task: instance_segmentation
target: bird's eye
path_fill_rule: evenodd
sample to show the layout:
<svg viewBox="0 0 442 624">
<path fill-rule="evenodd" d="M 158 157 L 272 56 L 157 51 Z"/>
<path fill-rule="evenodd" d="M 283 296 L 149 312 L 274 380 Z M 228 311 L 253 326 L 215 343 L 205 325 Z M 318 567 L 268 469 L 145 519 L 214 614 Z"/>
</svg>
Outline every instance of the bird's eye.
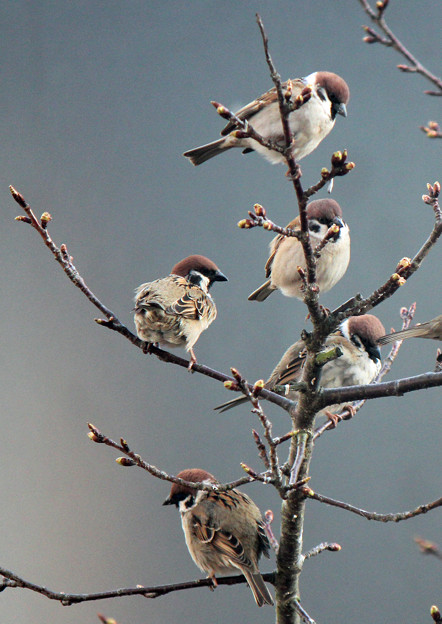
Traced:
<svg viewBox="0 0 442 624">
<path fill-rule="evenodd" d="M 325 217 L 323 218 L 318 218 L 318 221 L 320 224 L 329 226 L 329 222 Z"/>
<path fill-rule="evenodd" d="M 310 221 L 309 224 L 309 230 L 316 233 L 319 232 L 320 228 L 320 226 L 318 222 L 316 221 Z"/>
<path fill-rule="evenodd" d="M 327 94 L 324 88 L 323 87 L 319 87 L 317 91 L 318 96 L 322 101 L 326 101 L 327 97 Z"/>
<path fill-rule="evenodd" d="M 351 337 L 351 343 L 352 341 L 354 345 L 359 348 L 363 348 L 363 344 L 357 334 L 353 334 Z"/>
</svg>

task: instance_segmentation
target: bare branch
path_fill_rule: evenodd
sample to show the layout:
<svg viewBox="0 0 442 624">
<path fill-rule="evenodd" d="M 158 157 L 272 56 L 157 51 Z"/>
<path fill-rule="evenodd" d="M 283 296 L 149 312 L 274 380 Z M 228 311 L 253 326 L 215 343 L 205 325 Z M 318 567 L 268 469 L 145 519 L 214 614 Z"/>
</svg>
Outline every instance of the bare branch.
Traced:
<svg viewBox="0 0 442 624">
<path fill-rule="evenodd" d="M 267 473 L 253 473 L 253 476 L 244 476 L 230 483 L 211 485 L 199 482 L 195 483 L 186 481 L 178 477 L 171 475 L 144 461 L 140 455 L 130 450 L 127 441 L 121 438 L 119 444 L 103 434 L 93 425 L 88 422 L 89 432 L 88 436 L 93 442 L 100 443 L 120 451 L 129 459 L 123 458 L 117 458 L 116 462 L 125 467 L 137 466 L 148 472 L 153 476 L 159 479 L 205 491 L 227 491 L 253 481 L 258 480 L 265 483 L 269 483 L 271 479 Z"/>
<path fill-rule="evenodd" d="M 138 586 L 134 588 L 121 588 L 114 590 L 103 592 L 84 594 L 77 594 L 53 591 L 47 588 L 25 580 L 14 573 L 4 568 L 0 567 L 0 575 L 6 579 L 0 587 L 0 591 L 9 588 L 19 588 L 28 589 L 44 596 L 49 599 L 58 601 L 64 606 L 69 606 L 84 602 L 100 600 L 126 596 L 140 595 L 152 599 L 173 592 L 202 587 L 206 587 L 213 588 L 212 580 L 208 578 L 181 583 L 148 587 Z M 217 580 L 218 585 L 233 585 L 246 583 L 246 579 L 243 575 L 235 576 L 218 577 Z M 275 572 L 262 574 L 265 581 L 274 584 L 275 580 Z"/>
<path fill-rule="evenodd" d="M 354 305 L 346 308 L 343 312 L 341 308 L 338 308 L 329 315 L 330 331 L 340 322 L 346 318 L 353 315 L 358 315 L 366 313 L 394 294 L 418 269 L 432 248 L 438 241 L 442 233 L 442 215 L 438 200 L 440 193 L 440 183 L 435 181 L 434 185 L 426 184 L 429 194 L 421 196 L 424 203 L 432 206 L 435 216 L 436 221 L 432 230 L 428 238 L 416 254 L 413 259 L 403 258 L 397 266 L 395 271 L 384 284 L 365 299 L 359 299 L 360 295 L 355 296 L 356 301 Z"/>
<path fill-rule="evenodd" d="M 317 493 L 307 486 L 300 489 L 307 497 L 317 501 L 323 503 L 346 510 L 367 519 L 385 523 L 390 522 L 398 522 L 412 518 L 442 506 L 442 497 L 430 503 L 422 505 L 412 511 L 386 514 L 382 514 L 374 512 L 370 512 L 341 501 L 335 500 Z"/>
<path fill-rule="evenodd" d="M 323 542 L 307 552 L 304 556 L 304 561 L 320 554 L 325 551 L 338 552 L 341 550 L 341 546 L 337 543 L 333 543 Z"/>
<path fill-rule="evenodd" d="M 388 47 L 392 47 L 409 62 L 412 66 L 398 65 L 398 69 L 405 72 L 409 72 L 418 73 L 433 83 L 438 89 L 440 94 L 442 94 L 442 79 L 433 74 L 420 63 L 397 37 L 388 26 L 384 18 L 384 13 L 388 3 L 388 0 L 376 3 L 378 11 L 374 11 L 367 0 L 359 0 L 365 12 L 376 25 L 384 34 L 385 38 L 380 37 L 377 33 L 367 26 L 363 27 L 369 35 L 363 39 L 367 43 L 379 43 Z"/>
</svg>

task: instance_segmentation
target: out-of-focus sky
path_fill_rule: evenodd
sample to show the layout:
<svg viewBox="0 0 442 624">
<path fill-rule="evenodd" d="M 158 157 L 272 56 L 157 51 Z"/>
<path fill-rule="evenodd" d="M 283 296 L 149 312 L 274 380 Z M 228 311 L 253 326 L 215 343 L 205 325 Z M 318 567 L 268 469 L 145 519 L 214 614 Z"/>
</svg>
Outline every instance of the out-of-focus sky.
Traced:
<svg viewBox="0 0 442 624">
<path fill-rule="evenodd" d="M 216 138 L 223 124 L 209 102 L 214 98 L 235 110 L 271 87 L 254 12 L 260 11 L 269 37 L 272 56 L 283 78 L 304 76 L 318 69 L 332 70 L 346 78 L 352 92 L 347 119 L 339 118 L 331 135 L 302 164 L 304 185 L 315 183 L 334 150 L 346 148 L 357 169 L 335 183 L 333 197 L 341 204 L 352 235 L 352 260 L 346 276 L 321 302 L 331 309 L 357 292 L 368 295 L 392 273 L 401 257 L 415 254 L 433 226 L 433 212 L 420 201 L 428 183 L 441 178 L 440 142 L 428 140 L 417 126 L 441 117 L 440 100 L 422 94 L 432 86 L 419 76 L 399 73 L 395 65 L 404 61 L 392 49 L 363 45 L 361 25 L 368 22 L 357 0 L 182 2 L 42 2 L 3 2 L 0 8 L 1 76 L 0 125 L 2 416 L 0 565 L 57 591 L 82 592 L 191 580 L 200 576 L 185 548 L 178 513 L 161 505 L 170 488 L 137 469 L 123 469 L 113 461 L 118 454 L 88 440 L 86 422 L 91 421 L 114 440 L 122 436 L 148 461 L 173 474 L 185 467 L 202 466 L 226 482 L 241 475 L 240 461 L 261 470 L 250 429 L 260 426 L 246 406 L 219 417 L 211 407 L 232 397 L 219 383 L 145 356 L 121 337 L 94 324 L 97 311 L 69 282 L 34 231 L 13 219 L 20 212 L 7 191 L 10 183 L 23 193 L 38 215 L 47 210 L 54 216 L 49 231 L 58 244 L 65 242 L 81 274 L 98 297 L 132 329 L 132 299 L 135 286 L 168 273 L 176 261 L 193 252 L 210 256 L 230 279 L 213 287 L 219 317 L 195 346 L 198 360 L 225 372 L 234 364 L 250 381 L 267 376 L 286 347 L 298 338 L 307 312 L 301 303 L 276 293 L 263 305 L 247 302 L 247 295 L 262 282 L 270 234 L 261 230 L 241 231 L 235 226 L 255 202 L 265 205 L 272 219 L 284 226 L 295 214 L 294 194 L 281 166 L 272 166 L 256 155 L 242 156 L 238 149 L 194 169 L 181 155 L 182 151 Z M 420 556 L 412 539 L 417 535 L 441 542 L 440 510 L 401 524 L 376 524 L 312 501 L 307 507 L 305 550 L 323 541 L 337 541 L 343 549 L 307 562 L 301 579 L 302 604 L 317 622 L 426 622 L 431 604 L 441 601 L 441 566 L 435 558 Z M 440 390 L 370 402 L 355 419 L 319 439 L 313 456 L 311 488 L 375 512 L 406 511 L 440 496 Z M 184 624 L 273 620 L 270 608 L 257 609 L 246 586 L 215 590 L 200 589 L 151 601 L 138 597 L 66 607 L 24 590 L 7 590 L 0 595 L 1 620 L 10 624 L 95 623 L 97 611 L 116 618 L 119 624 L 180 621 Z M 440 74 L 440 5 L 430 0 L 391 2 L 386 16 L 391 27 L 425 65 Z M 417 300 L 416 322 L 441 313 L 441 249 L 434 249 L 420 271 L 396 295 L 375 311 L 388 330 L 399 325 L 398 308 Z M 434 369 L 436 342 L 415 340 L 404 344 L 389 380 Z M 245 489 L 261 507 L 278 513 L 280 502 L 273 489 L 253 484 Z M 265 405 L 276 434 L 284 434 L 290 426 L 283 412 Z M 264 561 L 261 570 L 270 572 L 274 562 Z"/>
</svg>

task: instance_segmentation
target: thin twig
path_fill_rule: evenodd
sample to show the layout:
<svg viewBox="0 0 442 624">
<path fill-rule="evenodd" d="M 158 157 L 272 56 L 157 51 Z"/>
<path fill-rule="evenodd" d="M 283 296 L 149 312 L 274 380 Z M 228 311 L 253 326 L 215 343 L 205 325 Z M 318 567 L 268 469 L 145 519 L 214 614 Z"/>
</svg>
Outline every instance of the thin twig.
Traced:
<svg viewBox="0 0 442 624">
<path fill-rule="evenodd" d="M 309 498 L 353 513 L 367 519 L 385 523 L 390 522 L 398 522 L 410 519 L 442 506 L 442 497 L 430 503 L 422 505 L 411 511 L 395 513 L 382 514 L 374 512 L 370 512 L 341 501 L 330 498 L 317 493 L 307 486 L 300 489 Z"/>
<path fill-rule="evenodd" d="M 88 435 L 91 440 L 97 443 L 101 443 L 121 452 L 130 459 L 121 458 L 117 458 L 116 462 L 125 467 L 137 466 L 148 472 L 153 476 L 160 479 L 201 490 L 210 491 L 227 491 L 253 481 L 258 480 L 268 483 L 269 480 L 267 475 L 255 473 L 253 477 L 249 476 L 242 477 L 230 483 L 211 485 L 203 483 L 194 483 L 188 482 L 178 477 L 171 475 L 144 461 L 140 455 L 130 450 L 127 441 L 121 438 L 120 444 L 101 433 L 95 426 L 89 423 L 88 426 L 90 431 Z"/>
<path fill-rule="evenodd" d="M 370 18 L 380 29 L 386 36 L 386 40 L 366 26 L 364 29 L 369 35 L 365 39 L 366 43 L 379 43 L 388 47 L 392 47 L 411 63 L 411 67 L 402 65 L 397 65 L 401 71 L 418 73 L 426 78 L 434 84 L 442 94 L 442 79 L 433 74 L 420 63 L 397 37 L 388 26 L 384 18 L 384 14 L 388 1 L 380 4 L 377 13 L 372 9 L 367 0 L 359 0 L 365 12 Z"/>
<path fill-rule="evenodd" d="M 304 561 L 318 555 L 325 551 L 338 552 L 341 550 L 341 546 L 337 543 L 333 543 L 323 542 L 310 550 L 304 554 Z"/>
</svg>

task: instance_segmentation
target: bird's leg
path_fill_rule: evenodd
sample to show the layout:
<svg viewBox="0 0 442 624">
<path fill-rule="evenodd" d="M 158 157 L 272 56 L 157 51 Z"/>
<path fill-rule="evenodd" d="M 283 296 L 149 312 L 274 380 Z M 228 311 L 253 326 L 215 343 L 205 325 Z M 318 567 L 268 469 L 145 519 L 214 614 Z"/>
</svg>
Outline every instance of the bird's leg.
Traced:
<svg viewBox="0 0 442 624">
<path fill-rule="evenodd" d="M 211 574 L 213 575 L 208 575 L 207 579 L 208 578 L 211 580 L 212 584 L 213 585 L 209 585 L 209 589 L 212 591 L 214 591 L 217 586 L 218 588 L 218 584 L 216 579 L 215 574 Z"/>
<path fill-rule="evenodd" d="M 325 411 L 325 414 L 327 418 L 332 424 L 333 425 L 329 428 L 336 428 L 337 425 L 341 418 L 338 414 L 331 413 L 329 410 Z"/>
<path fill-rule="evenodd" d="M 188 368 L 188 372 L 192 372 L 193 365 L 197 363 L 197 361 L 193 348 L 191 348 L 188 350 L 191 356 Z"/>
</svg>

